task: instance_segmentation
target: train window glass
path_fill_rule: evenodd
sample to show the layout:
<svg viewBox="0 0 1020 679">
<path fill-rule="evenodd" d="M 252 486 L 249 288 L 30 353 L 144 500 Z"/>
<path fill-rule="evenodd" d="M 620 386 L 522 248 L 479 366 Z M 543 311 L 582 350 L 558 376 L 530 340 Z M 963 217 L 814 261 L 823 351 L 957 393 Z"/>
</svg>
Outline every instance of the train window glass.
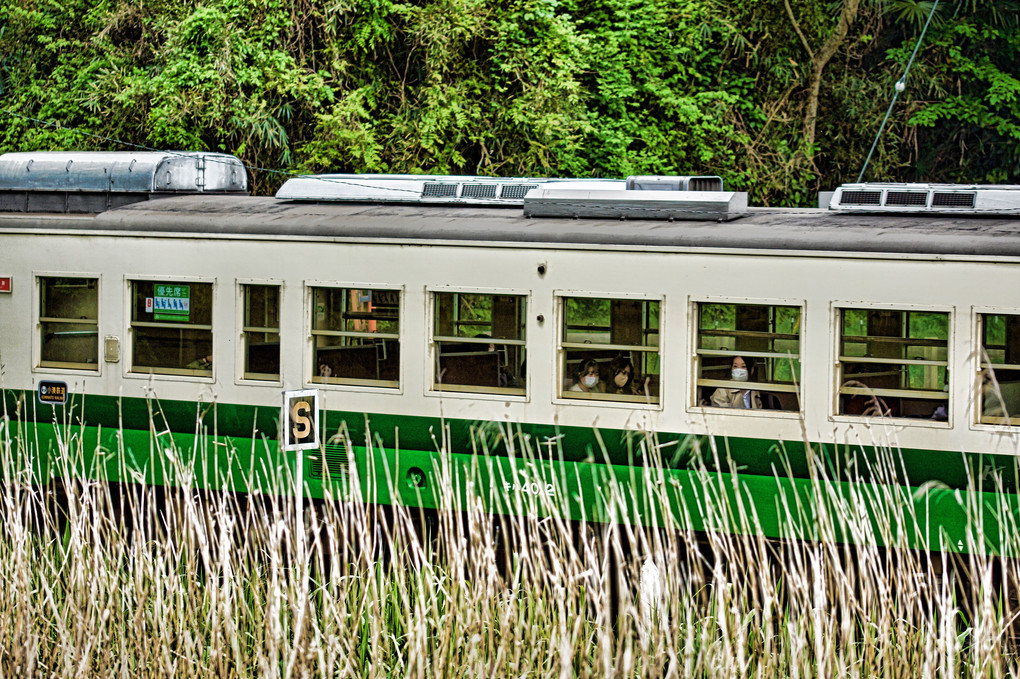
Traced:
<svg viewBox="0 0 1020 679">
<path fill-rule="evenodd" d="M 839 309 L 840 340 L 837 379 L 839 385 L 838 412 L 844 415 L 883 416 L 928 419 L 943 421 L 948 419 L 949 394 L 948 387 L 948 340 L 950 315 L 943 312 L 872 309 Z"/>
<path fill-rule="evenodd" d="M 46 367 L 97 370 L 99 351 L 98 312 L 98 278 L 59 277 L 38 277 L 40 296 L 39 321 L 41 347 L 39 366 Z"/>
<path fill-rule="evenodd" d="M 562 334 L 561 348 L 563 379 L 561 394 L 563 398 L 655 403 L 659 402 L 660 384 L 659 322 L 660 318 L 660 302 L 652 300 L 564 297 L 561 302 Z"/>
<path fill-rule="evenodd" d="M 979 314 L 979 336 L 981 340 L 981 379 L 979 393 L 979 422 L 989 424 L 1020 424 L 1020 315 L 1004 314 Z"/>
<path fill-rule="evenodd" d="M 526 297 L 519 295 L 506 295 L 442 292 L 436 292 L 434 296 L 434 339 L 435 345 L 434 388 L 438 390 L 524 395 L 526 362 L 525 345 Z"/>
<path fill-rule="evenodd" d="M 242 330 L 242 342 L 244 354 L 243 376 L 245 379 L 278 381 L 280 376 L 280 344 L 279 311 L 280 289 L 279 285 L 263 285 L 247 284 L 242 286 L 244 316 Z"/>
<path fill-rule="evenodd" d="M 399 386 L 399 326 L 400 290 L 386 290 L 313 287 L 311 291 L 314 372 L 311 379 L 312 383 L 331 384 L 359 384 L 375 386 Z"/>
<path fill-rule="evenodd" d="M 696 403 L 704 406 L 799 411 L 801 307 L 792 306 L 749 304 L 701 303 L 697 305 L 698 330 L 694 372 L 697 376 Z"/>
<path fill-rule="evenodd" d="M 165 281 L 132 281 L 131 322 L 132 372 L 141 373 L 211 377 L 213 348 L 212 317 L 212 283 Z"/>
</svg>

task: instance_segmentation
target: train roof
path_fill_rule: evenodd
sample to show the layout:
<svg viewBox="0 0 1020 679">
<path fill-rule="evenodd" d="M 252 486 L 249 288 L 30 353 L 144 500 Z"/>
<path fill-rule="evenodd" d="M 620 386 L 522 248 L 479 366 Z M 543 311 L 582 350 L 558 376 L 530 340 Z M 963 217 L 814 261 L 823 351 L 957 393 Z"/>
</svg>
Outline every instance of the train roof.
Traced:
<svg viewBox="0 0 1020 679">
<path fill-rule="evenodd" d="M 265 197 L 193 195 L 162 198 L 86 216 L 25 214 L 0 214 L 0 230 L 49 229 L 164 234 L 198 234 L 227 237 L 282 237 L 360 241 L 465 242 L 520 245 L 618 247 L 626 249 L 685 248 L 968 256 L 1020 257 L 1020 219 L 999 217 L 869 214 L 846 214 L 823 209 L 747 208 L 740 218 L 723 222 L 712 220 L 671 221 L 550 218 L 527 218 L 521 209 L 463 206 L 296 202 Z"/>
</svg>

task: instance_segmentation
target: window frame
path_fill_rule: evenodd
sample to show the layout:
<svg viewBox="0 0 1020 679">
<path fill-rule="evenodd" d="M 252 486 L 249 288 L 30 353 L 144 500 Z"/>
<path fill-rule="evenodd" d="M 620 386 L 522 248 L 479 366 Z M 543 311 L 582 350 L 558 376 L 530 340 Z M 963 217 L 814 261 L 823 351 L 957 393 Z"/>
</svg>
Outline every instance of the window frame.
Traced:
<svg viewBox="0 0 1020 679">
<path fill-rule="evenodd" d="M 424 325 L 427 335 L 425 357 L 425 363 L 423 367 L 424 383 L 424 395 L 430 397 L 527 402 L 531 400 L 532 386 L 531 371 L 526 374 L 524 380 L 523 393 L 504 391 L 475 391 L 482 388 L 468 385 L 446 385 L 453 388 L 438 389 L 436 385 L 435 370 L 438 353 L 438 341 L 454 341 L 460 343 L 468 343 L 488 344 L 492 342 L 473 338 L 439 337 L 435 336 L 435 319 L 437 311 L 437 294 L 469 294 L 493 296 L 514 296 L 523 298 L 525 304 L 523 318 L 524 340 L 496 340 L 496 344 L 515 344 L 524 347 L 525 361 L 529 356 L 532 347 L 529 338 L 533 333 L 529 317 L 531 313 L 533 298 L 532 291 L 527 289 L 454 286 L 426 286 L 425 291 L 425 310 Z"/>
<path fill-rule="evenodd" d="M 208 383 L 216 383 L 217 367 L 222 360 L 217 348 L 217 316 L 216 311 L 218 304 L 219 287 L 217 277 L 213 276 L 132 274 L 125 274 L 123 279 L 124 283 L 124 298 L 123 302 L 125 335 L 126 339 L 123 356 L 123 377 L 130 379 L 144 379 L 156 378 L 166 381 L 178 381 Z M 171 373 L 150 371 L 140 372 L 134 370 L 134 360 L 135 338 L 133 316 L 133 282 L 157 283 L 176 282 L 188 284 L 211 284 L 211 303 L 209 331 L 211 335 L 211 347 L 213 358 L 210 374 L 191 374 L 175 372 Z"/>
<path fill-rule="evenodd" d="M 831 300 L 829 304 L 830 342 L 832 370 L 829 371 L 830 421 L 844 423 L 859 423 L 870 420 L 895 422 L 897 426 L 904 425 L 942 429 L 952 429 L 956 406 L 953 393 L 954 387 L 953 377 L 955 362 L 955 337 L 958 315 L 955 305 L 940 305 L 909 303 L 879 302 L 856 300 Z M 950 375 L 949 388 L 946 393 L 947 419 L 943 421 L 927 418 L 898 416 L 882 417 L 843 414 L 839 412 L 843 369 L 841 354 L 843 338 L 842 331 L 842 314 L 843 310 L 868 311 L 891 311 L 948 314 L 947 324 L 946 355 L 945 366 Z M 894 363 L 901 365 L 913 365 L 912 360 L 904 359 Z M 913 398 L 908 394 L 895 398 Z M 934 398 L 929 400 L 935 402 L 943 400 Z M 932 363 L 925 360 L 924 365 Z"/>
<path fill-rule="evenodd" d="M 759 417 L 799 419 L 805 416 L 806 333 L 808 312 L 808 304 L 806 298 L 761 298 L 718 296 L 692 296 L 688 298 L 688 321 L 690 348 L 690 363 L 689 388 L 687 400 L 687 412 L 745 417 Z M 699 306 L 709 304 L 744 306 L 792 307 L 800 309 L 800 322 L 797 359 L 801 364 L 801 373 L 798 380 L 794 380 L 790 385 L 754 382 L 745 384 L 758 385 L 760 391 L 779 391 L 796 394 L 798 398 L 798 410 L 786 410 L 725 408 L 698 404 L 698 390 L 700 385 L 700 325 Z M 715 356 L 739 355 L 744 356 L 782 356 L 774 353 L 731 350 L 708 350 Z M 722 383 L 743 384 L 722 380 L 718 383 L 704 386 L 726 386 Z"/>
<path fill-rule="evenodd" d="M 971 306 L 971 320 L 970 337 L 974 350 L 970 355 L 973 362 L 969 367 L 974 376 L 973 380 L 968 386 L 969 399 L 973 404 L 973 414 L 969 419 L 969 428 L 974 431 L 995 432 L 1001 432 L 1015 434 L 1020 426 L 1020 412 L 1009 419 L 1016 420 L 1015 424 L 1008 422 L 982 422 L 983 401 L 982 392 L 982 386 L 984 359 L 981 351 L 984 347 L 982 338 L 983 316 L 991 315 L 1016 316 L 1020 317 L 1020 307 L 988 306 Z"/>
<path fill-rule="evenodd" d="M 34 322 L 33 339 L 31 345 L 31 372 L 43 374 L 59 374 L 71 371 L 78 374 L 101 375 L 104 362 L 102 336 L 103 300 L 103 277 L 101 273 L 81 272 L 56 272 L 48 271 L 33 271 L 32 313 Z M 41 314 L 43 297 L 41 278 L 76 278 L 96 281 L 96 291 L 97 301 L 95 322 L 97 350 L 97 361 L 94 367 L 85 367 L 91 365 L 84 363 L 70 363 L 58 365 L 42 365 L 42 322 L 80 322 L 80 319 L 56 320 L 44 320 Z"/>
<path fill-rule="evenodd" d="M 406 379 L 405 368 L 407 308 L 407 294 L 406 285 L 400 284 L 369 282 L 355 282 L 328 280 L 304 280 L 303 285 L 303 324 L 306 339 L 302 372 L 302 384 L 309 389 L 323 389 L 377 393 L 403 394 Z M 315 353 L 314 312 L 314 290 L 317 288 L 361 290 L 397 291 L 399 300 L 398 311 L 398 331 L 395 338 L 385 337 L 375 333 L 370 334 L 381 339 L 396 339 L 401 350 L 397 370 L 398 378 L 395 385 L 390 381 L 364 381 L 324 382 L 314 381 L 316 361 Z M 329 336 L 348 336 L 346 331 L 329 331 Z M 345 378 L 326 378 L 330 379 L 347 379 Z"/>
<path fill-rule="evenodd" d="M 283 385 L 283 350 L 285 342 L 282 330 L 283 323 L 284 297 L 286 285 L 283 279 L 260 279 L 240 278 L 235 280 L 236 292 L 235 297 L 236 307 L 235 322 L 237 330 L 237 346 L 235 368 L 235 384 L 242 385 L 258 384 L 263 385 Z M 245 318 L 246 311 L 245 300 L 245 290 L 246 286 L 261 286 L 278 288 L 279 307 L 277 313 L 281 325 L 276 330 L 280 340 L 280 374 L 275 377 L 248 377 L 245 370 L 246 360 L 246 352 L 245 335 L 246 331 Z"/>
<path fill-rule="evenodd" d="M 553 293 L 556 325 L 554 355 L 555 366 L 552 402 L 557 405 L 591 406 L 659 411 L 665 410 L 666 393 L 663 387 L 663 377 L 666 373 L 666 358 L 664 354 L 666 328 L 667 298 L 665 294 L 653 294 L 630 292 L 612 292 L 566 289 L 555 289 Z M 658 342 L 653 351 L 658 355 L 659 369 L 659 380 L 657 400 L 652 402 L 639 396 L 625 400 L 602 394 L 578 397 L 565 395 L 564 385 L 568 376 L 564 373 L 566 361 L 564 335 L 566 328 L 566 300 L 570 298 L 652 302 L 659 303 Z M 640 347 L 636 349 L 629 345 L 606 344 L 602 345 L 586 345 L 603 347 L 609 350 L 617 349 L 621 351 L 646 350 L 652 347 Z M 642 334 L 647 330 L 642 327 Z"/>
</svg>

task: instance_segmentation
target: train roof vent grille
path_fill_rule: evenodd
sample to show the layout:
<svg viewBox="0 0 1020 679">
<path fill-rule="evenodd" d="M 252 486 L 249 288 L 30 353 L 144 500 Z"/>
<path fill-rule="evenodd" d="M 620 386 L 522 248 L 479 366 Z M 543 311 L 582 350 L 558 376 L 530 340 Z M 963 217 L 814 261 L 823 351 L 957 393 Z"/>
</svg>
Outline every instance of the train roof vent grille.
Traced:
<svg viewBox="0 0 1020 679">
<path fill-rule="evenodd" d="M 626 181 L 626 189 L 637 191 L 724 191 L 723 180 L 718 176 L 654 176 L 629 176 Z"/>
<path fill-rule="evenodd" d="M 453 197 L 457 195 L 458 189 L 458 184 L 435 182 L 425 182 L 422 192 L 422 197 Z"/>
<path fill-rule="evenodd" d="M 529 191 L 537 187 L 538 184 L 531 183 L 529 184 L 502 184 L 500 196 L 505 199 L 523 200 Z"/>
<path fill-rule="evenodd" d="M 973 208 L 975 205 L 975 200 L 976 194 L 963 192 L 954 193 L 936 192 L 933 194 L 932 205 L 936 207 Z"/>
<path fill-rule="evenodd" d="M 854 205 L 877 206 L 881 204 L 881 191 L 844 191 L 839 202 L 840 205 Z"/>
<path fill-rule="evenodd" d="M 462 185 L 461 196 L 465 198 L 495 198 L 497 193 L 498 185 L 494 184 L 470 183 L 466 183 Z"/>
<path fill-rule="evenodd" d="M 885 205 L 896 206 L 926 206 L 928 193 L 918 191 L 888 191 Z"/>
<path fill-rule="evenodd" d="M 893 183 L 867 183 L 863 184 L 844 184 L 834 192 L 829 206 L 830 210 L 846 212 L 946 214 L 967 214 L 977 216 L 1020 216 L 1020 186 L 1010 185 L 897 184 Z"/>
<path fill-rule="evenodd" d="M 723 180 L 719 177 L 691 177 L 689 184 L 689 190 L 694 191 L 723 191 Z"/>
</svg>

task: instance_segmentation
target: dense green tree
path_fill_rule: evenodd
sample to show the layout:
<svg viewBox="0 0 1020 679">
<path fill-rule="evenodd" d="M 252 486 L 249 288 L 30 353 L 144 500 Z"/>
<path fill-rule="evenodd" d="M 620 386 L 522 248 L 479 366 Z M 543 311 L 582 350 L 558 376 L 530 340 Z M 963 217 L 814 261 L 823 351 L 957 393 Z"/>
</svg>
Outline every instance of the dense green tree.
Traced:
<svg viewBox="0 0 1020 679">
<path fill-rule="evenodd" d="M 842 0 L 824 5 L 801 0 L 721 3 L 716 0 L 506 0 L 215 0 L 176 2 L 161 0 L 13 0 L 0 8 L 0 150 L 121 149 L 139 146 L 223 151 L 237 154 L 252 166 L 292 171 L 407 172 L 569 176 L 622 176 L 641 173 L 713 173 L 765 204 L 811 204 L 816 190 L 855 180 L 932 4 L 915 0 Z M 1020 34 L 1016 4 L 944 0 L 934 18 L 867 175 L 870 179 L 986 182 L 1020 182 Z M 252 184 L 259 193 L 275 190 L 283 175 L 255 170 Z"/>
</svg>

